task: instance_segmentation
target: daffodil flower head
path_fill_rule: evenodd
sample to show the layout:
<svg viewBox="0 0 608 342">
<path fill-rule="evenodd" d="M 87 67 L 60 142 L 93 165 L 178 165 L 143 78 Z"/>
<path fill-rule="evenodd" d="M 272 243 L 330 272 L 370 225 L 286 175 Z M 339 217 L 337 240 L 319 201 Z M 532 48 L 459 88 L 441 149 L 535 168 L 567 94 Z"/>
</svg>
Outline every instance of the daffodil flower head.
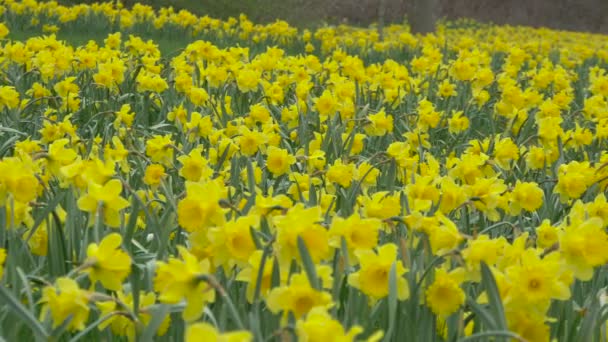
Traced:
<svg viewBox="0 0 608 342">
<path fill-rule="evenodd" d="M 113 179 L 104 184 L 103 186 L 93 182 L 89 182 L 87 192 L 86 194 L 79 198 L 77 203 L 79 209 L 95 215 L 103 215 L 104 223 L 111 227 L 120 227 L 120 211 L 129 206 L 129 202 L 125 198 L 121 197 L 122 187 L 121 181 L 117 179 Z M 97 212 L 100 207 L 101 212 Z"/>
<path fill-rule="evenodd" d="M 432 312 L 441 317 L 446 317 L 457 311 L 464 303 L 465 299 L 465 292 L 459 287 L 462 280 L 457 276 L 452 275 L 443 268 L 438 268 L 436 272 L 434 281 L 425 291 L 426 304 L 428 305 Z"/>
<path fill-rule="evenodd" d="M 186 250 L 182 245 L 178 247 L 180 258 L 171 257 L 167 262 L 157 262 L 157 268 L 156 275 L 154 279 L 154 287 L 155 291 L 159 292 L 159 300 L 164 303 L 174 304 L 184 300 L 186 301 L 186 307 L 183 312 L 183 318 L 187 321 L 194 321 L 200 317 L 206 304 L 215 300 L 215 292 L 211 285 L 208 283 L 210 274 L 211 266 L 209 259 L 200 260 L 195 256 Z"/>
<path fill-rule="evenodd" d="M 305 272 L 291 275 L 289 285 L 285 286 L 277 287 L 271 290 L 266 300 L 269 309 L 274 313 L 282 312 L 286 315 L 289 311 L 298 319 L 310 311 L 315 306 L 329 307 L 333 305 L 331 295 L 327 292 L 315 289 L 311 286 Z"/>
<path fill-rule="evenodd" d="M 58 327 L 71 317 L 71 320 L 67 326 L 67 330 L 74 331 L 83 330 L 88 319 L 90 310 L 89 306 L 89 293 L 81 289 L 76 281 L 70 278 L 62 277 L 56 280 L 55 285 L 49 285 L 43 289 L 41 301 L 43 305 L 41 312 L 41 320 L 44 320 L 50 312 L 53 323 L 53 327 Z"/>
<path fill-rule="evenodd" d="M 221 342 L 249 342 L 254 339 L 250 331 L 234 331 L 222 333 L 209 323 L 200 322 L 189 325 L 186 330 L 185 342 L 192 342 L 214 341 Z"/>
<path fill-rule="evenodd" d="M 104 238 L 99 245 L 94 243 L 90 244 L 87 249 L 87 258 L 84 263 L 88 267 L 84 270 L 88 275 L 94 285 L 98 280 L 107 289 L 117 291 L 122 288 L 122 283 L 126 277 L 131 273 L 131 258 L 127 253 L 120 249 L 122 242 L 122 236 L 117 233 L 111 233 Z"/>
<path fill-rule="evenodd" d="M 408 271 L 397 258 L 397 254 L 398 250 L 397 245 L 390 243 L 379 247 L 377 253 L 372 250 L 361 250 L 355 251 L 360 267 L 358 271 L 348 276 L 348 284 L 358 289 L 370 298 L 370 302 L 385 298 L 389 293 L 389 274 L 394 264 L 397 282 L 397 296 L 399 300 L 406 300 L 409 296 L 409 287 L 406 280 L 403 276 Z"/>
</svg>

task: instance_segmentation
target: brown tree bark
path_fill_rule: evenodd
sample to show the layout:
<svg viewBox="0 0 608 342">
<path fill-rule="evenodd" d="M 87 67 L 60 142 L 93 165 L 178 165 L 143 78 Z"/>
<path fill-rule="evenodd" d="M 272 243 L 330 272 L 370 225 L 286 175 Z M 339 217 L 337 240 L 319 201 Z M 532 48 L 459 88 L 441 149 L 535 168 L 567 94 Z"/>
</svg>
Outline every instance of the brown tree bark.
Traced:
<svg viewBox="0 0 608 342">
<path fill-rule="evenodd" d="M 377 28 L 380 41 L 383 41 L 384 37 L 383 31 L 384 29 L 384 25 L 386 9 L 386 0 L 379 0 L 378 17 L 378 26 Z"/>
<path fill-rule="evenodd" d="M 410 25 L 412 33 L 416 33 L 427 34 L 435 31 L 436 21 L 436 12 L 438 5 L 438 0 L 411 0 L 408 12 L 408 21 Z"/>
<path fill-rule="evenodd" d="M 600 15 L 598 28 L 598 32 L 604 33 L 608 33 L 608 0 L 599 0 L 600 3 L 599 6 Z"/>
</svg>

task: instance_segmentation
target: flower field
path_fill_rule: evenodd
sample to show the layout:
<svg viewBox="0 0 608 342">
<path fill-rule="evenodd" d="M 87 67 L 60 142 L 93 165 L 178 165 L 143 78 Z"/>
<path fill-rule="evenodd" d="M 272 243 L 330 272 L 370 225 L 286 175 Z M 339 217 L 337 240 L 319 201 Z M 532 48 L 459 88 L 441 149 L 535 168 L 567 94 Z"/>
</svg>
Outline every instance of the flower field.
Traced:
<svg viewBox="0 0 608 342">
<path fill-rule="evenodd" d="M 243 16 L 222 21 L 164 7 L 158 11 L 140 4 L 125 10 L 113 2 L 65 7 L 53 2 L 0 0 L 0 341 L 352 341 L 608 341 L 608 36 L 458 21 L 442 23 L 434 35 L 411 35 L 406 25 L 389 25 L 382 30 L 341 26 L 299 30 L 282 21 L 256 25 Z M 102 38 L 78 44 L 57 37 L 79 33 Z M 17 32 L 39 32 L 32 37 L 13 38 Z M 156 42 L 162 42 L 186 42 L 177 49 Z"/>
</svg>

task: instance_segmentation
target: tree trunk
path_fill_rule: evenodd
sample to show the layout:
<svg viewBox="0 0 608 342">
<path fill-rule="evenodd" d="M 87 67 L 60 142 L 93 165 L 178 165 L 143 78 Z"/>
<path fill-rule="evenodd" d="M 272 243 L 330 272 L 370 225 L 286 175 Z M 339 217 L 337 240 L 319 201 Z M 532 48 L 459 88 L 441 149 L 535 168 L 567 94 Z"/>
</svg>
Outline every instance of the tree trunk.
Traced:
<svg viewBox="0 0 608 342">
<path fill-rule="evenodd" d="M 378 28 L 379 41 L 383 41 L 384 37 L 383 32 L 384 28 L 384 24 L 386 8 L 386 0 L 379 0 L 378 17 L 378 25 L 377 30 Z"/>
<path fill-rule="evenodd" d="M 608 33 L 608 0 L 598 0 L 600 1 L 599 6 L 599 11 L 600 15 L 598 28 L 598 32 L 603 33 Z"/>
<path fill-rule="evenodd" d="M 411 0 L 408 13 L 408 20 L 411 28 L 411 32 L 415 34 L 416 33 L 427 34 L 435 31 L 436 13 L 435 13 L 438 2 L 437 0 Z"/>
</svg>

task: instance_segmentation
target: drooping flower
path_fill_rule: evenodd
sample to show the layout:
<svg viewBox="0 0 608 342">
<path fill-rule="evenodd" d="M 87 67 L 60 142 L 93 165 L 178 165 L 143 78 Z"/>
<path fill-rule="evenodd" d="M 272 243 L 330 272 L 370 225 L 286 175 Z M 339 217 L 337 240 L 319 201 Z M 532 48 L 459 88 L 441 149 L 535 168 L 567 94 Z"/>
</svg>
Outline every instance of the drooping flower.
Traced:
<svg viewBox="0 0 608 342">
<path fill-rule="evenodd" d="M 92 214 L 99 214 L 103 215 L 104 223 L 111 227 L 120 227 L 120 218 L 119 211 L 129 206 L 129 202 L 120 195 L 122 191 L 122 183 L 116 179 L 112 179 L 102 186 L 93 182 L 88 183 L 88 193 L 78 199 L 78 208 Z M 97 213 L 99 205 L 101 208 L 101 213 Z"/>
<path fill-rule="evenodd" d="M 107 289 L 117 291 L 122 288 L 122 283 L 126 277 L 130 274 L 131 268 L 131 258 L 127 253 L 120 249 L 122 241 L 122 236 L 117 233 L 111 233 L 103 239 L 99 245 L 93 243 L 88 246 L 87 251 L 87 258 L 84 263 L 89 266 L 84 270 L 89 276 L 93 285 L 98 281 Z"/>
<path fill-rule="evenodd" d="M 57 279 L 54 286 L 50 285 L 43 289 L 41 301 L 43 305 L 41 312 L 41 321 L 50 313 L 52 319 L 54 328 L 60 326 L 69 318 L 72 318 L 67 326 L 67 330 L 74 331 L 83 330 L 88 319 L 90 310 L 88 305 L 89 301 L 89 293 L 81 289 L 75 280 L 66 277 L 62 277 Z"/>
<path fill-rule="evenodd" d="M 328 307 L 332 305 L 331 295 L 327 292 L 315 289 L 311 286 L 305 273 L 299 273 L 291 276 L 289 285 L 275 288 L 271 290 L 266 300 L 268 307 L 273 313 L 284 312 L 285 314 L 292 313 L 297 319 L 308 313 L 313 308 L 319 306 L 324 307 Z"/>
<path fill-rule="evenodd" d="M 164 303 L 175 304 L 183 300 L 186 300 L 186 306 L 183 312 L 183 318 L 187 321 L 193 321 L 198 319 L 202 315 L 205 304 L 215 300 L 215 291 L 207 282 L 205 277 L 210 277 L 211 265 L 208 259 L 199 260 L 182 246 L 178 246 L 180 258 L 171 257 L 167 262 L 157 262 L 157 266 L 156 275 L 154 279 L 154 287 L 155 291 L 159 292 L 159 300 Z"/>
<path fill-rule="evenodd" d="M 168 134 L 163 136 L 157 135 L 146 141 L 146 155 L 150 157 L 152 161 L 156 163 L 160 163 L 166 166 L 171 166 L 173 159 L 174 153 L 173 142 L 170 134 Z"/>
<path fill-rule="evenodd" d="M 277 230 L 276 245 L 276 250 L 281 266 L 289 266 L 292 260 L 300 260 L 300 255 L 298 247 L 298 237 L 303 240 L 310 254 L 312 259 L 315 263 L 326 259 L 330 256 L 331 248 L 329 244 L 328 233 L 326 229 L 318 223 L 322 220 L 322 211 L 320 207 L 316 207 L 306 208 L 300 203 L 289 210 L 286 215 L 274 217 L 274 221 Z"/>
<path fill-rule="evenodd" d="M 209 227 L 223 225 L 225 221 L 225 210 L 220 205 L 220 201 L 224 196 L 225 188 L 217 181 L 213 180 L 205 183 L 186 182 L 186 197 L 179 201 L 177 208 L 178 222 L 183 228 L 190 232 L 198 231 Z"/>
<path fill-rule="evenodd" d="M 604 252 L 608 249 L 608 234 L 603 227 L 603 222 L 599 217 L 594 217 L 579 223 L 568 225 L 559 233 L 559 249 L 562 256 L 573 273 L 576 278 L 584 281 L 589 280 L 593 277 L 593 268 L 608 263 L 608 253 Z"/>
<path fill-rule="evenodd" d="M 252 215 L 238 217 L 238 219 L 226 222 L 224 225 L 210 228 L 208 232 L 208 238 L 211 244 L 217 252 L 214 256 L 214 262 L 216 266 L 224 265 L 229 269 L 231 265 L 229 261 L 233 264 L 235 262 L 242 264 L 246 264 L 252 253 L 256 250 L 256 246 L 252 237 L 251 229 L 259 227 L 260 220 L 258 216 Z"/>
<path fill-rule="evenodd" d="M 274 267 L 273 259 L 269 257 L 265 261 L 263 265 L 263 270 L 261 270 L 261 279 L 258 278 L 262 265 L 263 251 L 257 249 L 250 257 L 248 261 L 248 266 L 246 267 L 237 275 L 236 280 L 248 283 L 247 284 L 247 288 L 246 297 L 249 303 L 253 302 L 255 294 L 255 290 L 258 282 L 259 282 L 259 293 L 262 298 L 266 297 L 271 288 L 272 273 L 275 272 Z"/>
<path fill-rule="evenodd" d="M 336 248 L 341 248 L 341 241 L 343 237 L 345 239 L 347 248 L 353 251 L 360 249 L 373 249 L 377 244 L 380 229 L 382 225 L 380 220 L 375 218 L 363 218 L 358 214 L 356 213 L 345 219 L 339 217 L 335 217 L 332 222 L 329 232 L 330 244 Z"/>
<path fill-rule="evenodd" d="M 116 291 L 116 297 L 120 303 L 120 306 L 116 300 L 102 301 L 95 303 L 100 311 L 102 316 L 107 315 L 112 315 L 106 320 L 99 324 L 99 329 L 102 330 L 109 326 L 113 334 L 120 336 L 126 336 L 129 341 L 135 341 L 137 329 L 136 324 L 130 316 L 129 318 L 130 313 L 121 310 L 127 309 L 132 313 L 134 302 L 132 293 L 125 294 L 123 291 Z M 139 301 L 139 307 L 137 319 L 144 325 L 148 325 L 152 317 L 148 310 L 150 306 L 155 304 L 156 297 L 154 293 L 150 292 L 140 292 Z M 170 322 L 170 316 L 166 315 L 157 330 L 157 336 L 163 336 L 169 327 Z M 126 308 L 121 306 L 125 304 Z"/>
</svg>

